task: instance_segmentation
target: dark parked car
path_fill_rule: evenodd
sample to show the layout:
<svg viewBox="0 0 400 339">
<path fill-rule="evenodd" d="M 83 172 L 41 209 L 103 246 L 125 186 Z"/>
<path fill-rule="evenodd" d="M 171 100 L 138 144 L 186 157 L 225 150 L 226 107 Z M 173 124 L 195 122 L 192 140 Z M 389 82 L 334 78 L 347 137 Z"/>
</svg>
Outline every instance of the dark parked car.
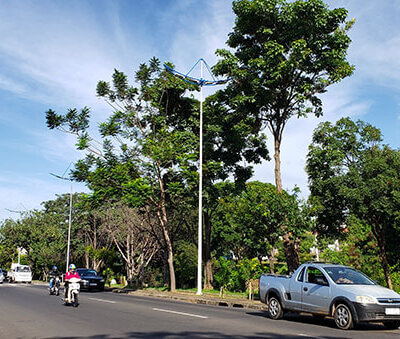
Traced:
<svg viewBox="0 0 400 339">
<path fill-rule="evenodd" d="M 8 280 L 7 279 L 7 277 L 8 271 L 5 269 L 0 268 L 0 275 L 1 273 L 4 277 L 4 281 Z"/>
<path fill-rule="evenodd" d="M 105 281 L 104 278 L 99 275 L 98 272 L 92 269 L 80 268 L 78 268 L 77 271 L 81 279 L 80 286 L 81 290 L 98 290 L 103 291 L 104 289 L 104 285 Z"/>
</svg>

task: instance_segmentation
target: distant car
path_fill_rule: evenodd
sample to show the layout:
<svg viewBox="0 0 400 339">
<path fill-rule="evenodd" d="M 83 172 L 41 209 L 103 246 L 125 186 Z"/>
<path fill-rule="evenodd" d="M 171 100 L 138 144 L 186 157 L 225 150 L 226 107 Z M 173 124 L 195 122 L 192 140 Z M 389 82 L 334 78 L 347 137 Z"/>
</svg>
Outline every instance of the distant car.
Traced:
<svg viewBox="0 0 400 339">
<path fill-rule="evenodd" d="M 77 271 L 81 279 L 80 286 L 81 289 L 90 291 L 91 290 L 96 290 L 103 291 L 104 289 L 105 279 L 101 276 L 98 273 L 98 272 L 92 269 L 80 268 L 78 268 Z"/>
<path fill-rule="evenodd" d="M 0 268 L 0 275 L 1 275 L 5 278 L 2 280 L 6 281 L 7 279 L 7 270 L 3 269 Z"/>
<path fill-rule="evenodd" d="M 0 284 L 4 282 L 4 278 L 3 271 L 4 270 L 0 269 Z"/>
<path fill-rule="evenodd" d="M 32 275 L 31 268 L 27 265 L 23 265 L 16 263 L 12 263 L 11 265 L 11 269 L 8 273 L 8 281 L 13 283 L 22 282 L 31 283 L 32 281 Z"/>
</svg>

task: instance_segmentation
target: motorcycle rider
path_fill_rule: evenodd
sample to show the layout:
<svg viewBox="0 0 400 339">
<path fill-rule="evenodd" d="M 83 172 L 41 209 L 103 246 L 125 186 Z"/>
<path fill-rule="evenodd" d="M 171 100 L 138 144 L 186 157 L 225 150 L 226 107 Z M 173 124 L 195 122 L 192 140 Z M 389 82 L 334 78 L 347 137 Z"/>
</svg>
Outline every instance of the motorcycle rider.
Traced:
<svg viewBox="0 0 400 339">
<path fill-rule="evenodd" d="M 49 275 L 50 277 L 49 286 L 50 290 L 52 288 L 54 283 L 55 283 L 57 277 L 59 277 L 60 279 L 61 274 L 56 265 L 54 265 L 50 271 Z"/>
<path fill-rule="evenodd" d="M 69 269 L 65 276 L 65 300 L 67 300 L 68 296 L 68 289 L 69 281 L 71 278 L 75 278 L 80 279 L 80 277 L 76 270 L 76 266 L 74 264 L 70 264 Z"/>
</svg>

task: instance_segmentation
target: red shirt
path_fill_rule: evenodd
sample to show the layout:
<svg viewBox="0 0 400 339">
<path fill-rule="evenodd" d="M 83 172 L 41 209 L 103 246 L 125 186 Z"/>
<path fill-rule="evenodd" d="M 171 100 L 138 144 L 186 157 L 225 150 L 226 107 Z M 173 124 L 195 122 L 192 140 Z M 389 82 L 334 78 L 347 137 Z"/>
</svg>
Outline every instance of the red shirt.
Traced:
<svg viewBox="0 0 400 339">
<path fill-rule="evenodd" d="M 75 273 L 72 273 L 68 271 L 66 274 L 65 279 L 66 280 L 68 280 L 72 278 L 76 278 L 80 279 L 80 278 L 79 274 L 75 271 Z"/>
</svg>

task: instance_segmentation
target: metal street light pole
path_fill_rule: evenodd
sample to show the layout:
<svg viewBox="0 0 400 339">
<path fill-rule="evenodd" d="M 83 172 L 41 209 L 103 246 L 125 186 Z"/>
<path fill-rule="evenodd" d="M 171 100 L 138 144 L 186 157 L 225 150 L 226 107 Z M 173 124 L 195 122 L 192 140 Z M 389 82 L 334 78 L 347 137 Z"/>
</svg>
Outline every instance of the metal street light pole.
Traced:
<svg viewBox="0 0 400 339">
<path fill-rule="evenodd" d="M 72 180 L 70 180 L 70 200 L 69 213 L 69 217 L 68 234 L 67 253 L 66 272 L 68 272 L 70 255 L 70 242 L 71 232 L 72 214 Z"/>
<path fill-rule="evenodd" d="M 53 176 L 63 180 L 69 180 L 70 182 L 70 195 L 69 212 L 68 231 L 67 249 L 66 268 L 66 272 L 68 272 L 69 263 L 70 259 L 70 238 L 71 234 L 72 214 L 72 197 L 73 187 L 72 180 L 71 178 L 67 178 L 51 173 L 49 173 Z"/>
<path fill-rule="evenodd" d="M 202 186 L 203 176 L 202 172 L 203 156 L 203 86 L 200 86 L 200 117 L 199 126 L 200 124 L 199 137 L 199 199 L 198 203 L 199 207 L 198 212 L 198 254 L 197 277 L 197 290 L 196 294 L 201 296 L 202 292 L 202 210 L 203 212 L 202 203 Z M 200 65 L 201 73 L 200 77 L 203 78 L 203 61 L 201 58 Z"/>
<path fill-rule="evenodd" d="M 200 119 L 199 123 L 200 127 L 199 150 L 199 199 L 198 206 L 199 204 L 198 217 L 198 250 L 197 285 L 197 295 L 202 295 L 202 209 L 202 193 L 203 177 L 202 173 L 203 155 L 203 86 L 212 86 L 225 84 L 233 78 L 219 80 L 214 77 L 210 68 L 203 58 L 200 58 L 190 70 L 188 73 L 184 74 L 179 72 L 164 64 L 166 70 L 175 76 L 189 83 L 199 86 L 200 90 Z M 189 75 L 194 68 L 199 64 L 200 62 L 200 79 Z M 203 67 L 205 66 L 212 78 L 212 80 L 207 80 L 203 78 Z"/>
</svg>

